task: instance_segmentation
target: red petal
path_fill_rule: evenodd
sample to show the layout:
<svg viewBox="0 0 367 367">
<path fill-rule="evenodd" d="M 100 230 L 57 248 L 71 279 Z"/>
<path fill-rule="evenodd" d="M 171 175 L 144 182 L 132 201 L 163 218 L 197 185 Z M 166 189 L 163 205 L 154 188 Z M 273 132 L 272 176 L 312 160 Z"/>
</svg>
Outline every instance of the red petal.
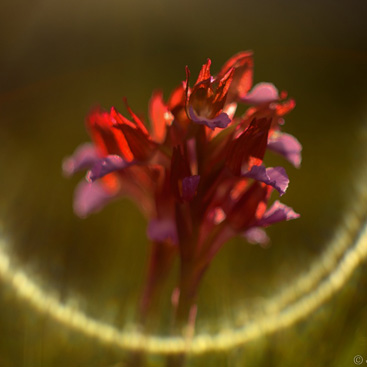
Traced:
<svg viewBox="0 0 367 367">
<path fill-rule="evenodd" d="M 186 84 L 182 83 L 179 87 L 175 88 L 170 97 L 168 101 L 168 109 L 174 113 L 174 110 L 178 107 L 183 107 L 185 106 L 186 94 Z"/>
<path fill-rule="evenodd" d="M 254 165 L 259 165 L 261 164 L 266 150 L 269 130 L 271 122 L 271 119 L 261 118 L 263 119 L 254 119 L 249 126 L 239 137 L 232 141 L 227 150 L 226 164 L 235 175 L 240 175 L 244 164 L 249 170 Z"/>
<path fill-rule="evenodd" d="M 152 154 L 156 146 L 156 145 L 150 138 L 145 127 L 144 127 L 143 131 L 139 126 L 143 123 L 134 115 L 132 114 L 135 124 L 126 118 L 122 115 L 113 107 L 111 109 L 111 115 L 114 120 L 114 128 L 122 133 L 131 151 L 134 158 L 141 161 L 148 159 Z M 130 114 L 132 112 L 128 107 Z M 136 122 L 139 120 L 140 123 Z"/>
<path fill-rule="evenodd" d="M 143 161 L 149 158 L 153 153 L 156 146 L 142 131 L 136 128 L 132 128 L 132 127 L 126 124 L 116 125 L 115 128 L 119 130 L 123 133 L 125 138 L 134 157 L 136 159 L 139 161 Z"/>
<path fill-rule="evenodd" d="M 125 98 L 123 99 L 127 109 L 133 120 L 140 130 L 146 134 L 148 134 L 148 131 L 145 126 L 143 122 L 139 119 L 137 115 L 133 113 L 132 109 L 130 107 L 127 102 L 127 99 Z"/>
<path fill-rule="evenodd" d="M 236 69 L 232 68 L 228 70 L 228 71 L 220 80 L 217 88 L 215 97 L 213 102 L 215 102 L 219 100 L 224 98 L 228 92 L 230 86 L 232 81 L 235 70 Z"/>
<path fill-rule="evenodd" d="M 197 84 L 203 81 L 210 79 L 211 76 L 210 71 L 211 61 L 208 57 L 206 64 L 203 65 L 201 69 L 197 80 L 195 84 Z"/>
<path fill-rule="evenodd" d="M 149 107 L 149 113 L 152 124 L 152 133 L 154 138 L 157 142 L 162 143 L 166 136 L 166 126 L 172 122 L 173 118 L 166 105 L 164 104 L 162 92 L 158 91 L 154 92 L 150 100 Z"/>
<path fill-rule="evenodd" d="M 227 219 L 231 226 L 235 229 L 239 231 L 246 229 L 249 225 L 262 216 L 266 209 L 266 204 L 268 200 L 271 188 L 264 184 L 256 181 L 249 188 L 238 200 L 232 209 L 227 215 Z"/>
<path fill-rule="evenodd" d="M 125 139 L 123 134 L 119 131 L 113 128 L 114 122 L 114 118 L 106 112 L 99 109 L 96 109 L 87 116 L 86 122 L 87 128 L 94 142 L 98 149 L 103 155 L 116 154 L 124 158 L 125 160 L 130 161 L 134 158 Z"/>
<path fill-rule="evenodd" d="M 125 124 L 133 128 L 137 127 L 136 126 L 135 124 L 125 117 L 118 112 L 115 107 L 111 107 L 110 113 L 113 120 L 113 125 L 115 126 L 119 124 L 119 125 L 123 125 Z"/>
<path fill-rule="evenodd" d="M 296 104 L 294 99 L 290 99 L 286 101 L 285 102 L 277 104 L 276 108 L 276 112 L 278 116 L 283 116 L 288 113 L 294 109 Z"/>
<path fill-rule="evenodd" d="M 238 98 L 243 98 L 247 94 L 250 89 L 252 85 L 253 75 L 253 53 L 250 51 L 245 51 L 237 54 L 230 58 L 224 65 L 218 75 L 218 78 L 222 78 L 231 68 L 235 68 L 235 70 L 229 92 L 228 93 L 228 102 L 232 102 Z"/>
<path fill-rule="evenodd" d="M 272 102 L 268 104 L 263 106 L 259 106 L 251 107 L 246 111 L 243 122 L 251 120 L 254 118 L 268 118 L 272 119 L 272 123 L 270 131 L 270 134 L 275 131 L 279 129 L 279 125 L 283 125 L 284 123 L 283 116 L 291 111 L 295 106 L 295 101 L 292 99 L 278 102 Z"/>
<path fill-rule="evenodd" d="M 213 117 L 218 115 L 222 111 L 226 101 L 228 91 L 230 87 L 232 82 L 235 69 L 231 68 L 220 80 L 213 99 L 212 104 L 213 104 L 212 109 L 212 115 Z"/>
</svg>

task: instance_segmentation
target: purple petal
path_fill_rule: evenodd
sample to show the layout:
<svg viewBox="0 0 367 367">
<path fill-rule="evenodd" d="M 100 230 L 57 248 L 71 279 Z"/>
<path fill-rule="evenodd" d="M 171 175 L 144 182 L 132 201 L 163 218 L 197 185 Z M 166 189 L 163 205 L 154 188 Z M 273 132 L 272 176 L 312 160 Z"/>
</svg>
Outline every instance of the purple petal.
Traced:
<svg viewBox="0 0 367 367">
<path fill-rule="evenodd" d="M 100 158 L 98 154 L 97 150 L 93 144 L 89 143 L 85 143 L 77 148 L 71 156 L 64 159 L 62 165 L 63 172 L 65 176 L 69 177 L 81 170 L 87 169 L 93 166 Z"/>
<path fill-rule="evenodd" d="M 269 139 L 267 147 L 271 150 L 281 155 L 296 167 L 299 168 L 301 161 L 301 153 L 302 147 L 298 140 L 293 136 L 289 134 L 283 133 L 279 133 Z"/>
<path fill-rule="evenodd" d="M 199 124 L 205 125 L 214 130 L 214 128 L 223 128 L 227 127 L 231 120 L 227 113 L 223 112 L 221 113 L 217 116 L 212 119 L 209 119 L 201 116 L 197 116 L 192 106 L 190 106 L 189 109 L 189 117 L 195 122 Z"/>
<path fill-rule="evenodd" d="M 268 244 L 270 240 L 265 231 L 262 229 L 258 227 L 252 227 L 243 233 L 243 235 L 249 243 L 254 244 L 259 244 L 263 246 L 267 245 Z"/>
<path fill-rule="evenodd" d="M 256 226 L 259 226 L 266 227 L 272 224 L 282 221 L 286 221 L 298 218 L 301 216 L 297 213 L 291 208 L 283 204 L 278 201 L 275 201 L 271 207 L 266 211 L 261 219 L 256 222 Z"/>
<path fill-rule="evenodd" d="M 159 242 L 163 242 L 169 240 L 171 240 L 174 244 L 178 244 L 178 239 L 176 226 L 174 221 L 169 219 L 152 219 L 149 223 L 147 229 L 147 237 L 152 241 Z"/>
<path fill-rule="evenodd" d="M 271 83 L 267 83 L 263 82 L 264 83 L 259 83 L 253 87 L 252 91 L 249 92 L 245 97 L 240 100 L 246 104 L 255 105 L 263 104 L 278 100 L 279 96 L 277 88 Z"/>
<path fill-rule="evenodd" d="M 183 200 L 190 201 L 192 200 L 196 193 L 198 185 L 200 180 L 200 176 L 198 175 L 192 175 L 194 176 L 189 176 L 184 178 L 182 182 L 182 196 Z"/>
<path fill-rule="evenodd" d="M 75 214 L 82 218 L 86 217 L 91 213 L 100 211 L 103 207 L 116 198 L 118 195 L 109 193 L 103 186 L 103 185 L 98 182 L 88 183 L 90 182 L 81 181 L 78 185 L 75 190 L 74 197 L 74 201 L 73 206 Z"/>
<path fill-rule="evenodd" d="M 117 155 L 109 155 L 104 158 L 100 159 L 94 164 L 92 168 L 87 174 L 87 181 L 92 182 L 99 178 L 100 178 L 114 171 L 120 170 L 130 166 L 133 162 L 126 162 L 124 159 Z"/>
<path fill-rule="evenodd" d="M 252 178 L 258 181 L 264 182 L 264 183 L 273 187 L 278 191 L 280 195 L 284 194 L 289 184 L 289 180 L 285 170 L 283 167 L 274 167 L 266 168 L 263 166 L 253 166 L 250 171 L 249 171 L 242 176 L 245 177 Z"/>
</svg>

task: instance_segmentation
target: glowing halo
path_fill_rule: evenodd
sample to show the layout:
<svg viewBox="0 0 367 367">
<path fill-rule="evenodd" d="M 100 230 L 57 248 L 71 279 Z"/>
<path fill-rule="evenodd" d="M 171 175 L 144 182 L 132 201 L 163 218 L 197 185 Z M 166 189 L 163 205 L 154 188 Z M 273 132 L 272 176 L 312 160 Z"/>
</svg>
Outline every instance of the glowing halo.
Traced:
<svg viewBox="0 0 367 367">
<path fill-rule="evenodd" d="M 161 354 L 167 354 L 178 353 L 187 351 L 193 354 L 200 354 L 215 350 L 227 350 L 246 343 L 259 337 L 290 326 L 304 318 L 317 308 L 334 294 L 345 284 L 359 264 L 367 258 L 367 225 L 365 221 L 364 211 L 367 205 L 367 189 L 361 185 L 357 189 L 356 197 L 352 209 L 344 218 L 343 224 L 339 227 L 329 245 L 318 261 L 313 264 L 308 271 L 301 275 L 291 284 L 268 301 L 263 314 L 237 328 L 227 329 L 216 334 L 199 333 L 190 340 L 180 337 L 169 337 L 150 335 L 145 335 L 136 330 L 119 330 L 114 326 L 92 318 L 81 311 L 70 306 L 60 303 L 58 299 L 44 291 L 23 271 L 14 267 L 9 256 L 5 251 L 6 243 L 5 238 L 0 238 L 0 277 L 13 288 L 18 297 L 29 302 L 37 310 L 49 315 L 55 320 L 101 342 L 111 344 L 124 349 L 135 350 L 143 350 L 148 353 Z M 358 182 L 366 182 L 363 178 Z"/>
</svg>

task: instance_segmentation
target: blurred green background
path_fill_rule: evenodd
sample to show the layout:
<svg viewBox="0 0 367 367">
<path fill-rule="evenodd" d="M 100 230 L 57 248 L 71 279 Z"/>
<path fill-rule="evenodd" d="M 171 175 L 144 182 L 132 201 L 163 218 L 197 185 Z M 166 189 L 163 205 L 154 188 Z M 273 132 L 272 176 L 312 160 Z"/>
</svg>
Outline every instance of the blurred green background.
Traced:
<svg viewBox="0 0 367 367">
<path fill-rule="evenodd" d="M 61 175 L 61 161 L 81 143 L 89 140 L 84 128 L 84 117 L 94 105 L 122 107 L 122 96 L 127 96 L 134 111 L 147 115 L 148 101 L 154 89 L 163 89 L 165 96 L 185 77 L 185 64 L 194 76 L 209 56 L 214 74 L 228 58 L 240 50 L 252 49 L 255 53 L 255 82 L 266 81 L 273 83 L 296 99 L 297 107 L 286 119 L 284 130 L 297 136 L 304 146 L 302 167 L 299 171 L 285 163 L 291 183 L 283 201 L 303 215 L 299 220 L 278 225 L 268 231 L 272 239 L 272 246 L 266 250 L 237 239 L 224 247 L 213 263 L 202 284 L 199 301 L 198 330 L 216 330 L 223 325 L 234 325 L 239 309 L 270 297 L 319 258 L 342 219 L 353 193 L 351 188 L 361 168 L 360 160 L 366 144 L 367 60 L 367 3 L 362 0 L 293 1 L 289 0 L 229 1 L 109 0 L 102 1 L 6 0 L 0 3 L 0 222 L 14 263 L 32 275 L 42 287 L 59 296 L 61 301 L 77 304 L 90 315 L 120 327 L 135 320 L 135 309 L 143 281 L 148 251 L 144 218 L 128 200 L 117 201 L 98 214 L 81 221 L 72 214 L 72 191 L 82 175 L 66 181 Z M 339 293 L 305 320 L 294 326 L 226 353 L 210 354 L 189 359 L 189 364 L 195 366 L 353 366 L 353 356 L 359 354 L 367 358 L 367 266 L 363 264 Z M 126 353 L 114 347 L 101 344 L 59 324 L 35 310 L 15 295 L 11 287 L 0 279 L 0 367 L 11 367 L 85 367 L 125 366 Z M 169 324 L 168 299 L 176 278 L 174 271 L 167 283 L 166 295 L 162 300 L 162 316 L 155 324 L 157 332 L 165 333 Z M 160 365 L 160 360 L 152 359 L 152 364 Z M 282 162 L 270 157 L 269 163 Z"/>
</svg>

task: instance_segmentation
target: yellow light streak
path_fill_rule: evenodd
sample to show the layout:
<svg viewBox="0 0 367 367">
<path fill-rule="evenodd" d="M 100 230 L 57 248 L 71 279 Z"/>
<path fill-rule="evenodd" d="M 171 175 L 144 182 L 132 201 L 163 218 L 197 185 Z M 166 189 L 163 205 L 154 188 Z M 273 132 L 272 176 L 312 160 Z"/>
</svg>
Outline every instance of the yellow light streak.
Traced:
<svg viewBox="0 0 367 367">
<path fill-rule="evenodd" d="M 246 343 L 260 337 L 288 327 L 305 318 L 338 291 L 347 281 L 361 262 L 367 258 L 367 225 L 365 221 L 364 211 L 367 206 L 367 191 L 364 185 L 360 185 L 355 196 L 355 201 L 350 212 L 345 215 L 343 223 L 338 229 L 324 252 L 308 271 L 300 275 L 296 280 L 265 303 L 262 314 L 238 327 L 221 331 L 215 334 L 198 333 L 189 341 L 182 337 L 170 337 L 151 335 L 145 335 L 136 330 L 119 329 L 112 325 L 92 318 L 74 307 L 60 302 L 58 298 L 46 292 L 31 278 L 21 269 L 15 267 L 5 249 L 8 245 L 4 238 L 0 238 L 0 277 L 13 288 L 18 297 L 26 301 L 40 312 L 47 314 L 55 320 L 90 337 L 97 339 L 101 342 L 106 343 L 130 350 L 142 350 L 149 353 L 160 354 L 168 354 L 186 352 L 197 354 L 221 350 L 227 350 Z M 367 182 L 364 177 L 357 182 Z"/>
</svg>

